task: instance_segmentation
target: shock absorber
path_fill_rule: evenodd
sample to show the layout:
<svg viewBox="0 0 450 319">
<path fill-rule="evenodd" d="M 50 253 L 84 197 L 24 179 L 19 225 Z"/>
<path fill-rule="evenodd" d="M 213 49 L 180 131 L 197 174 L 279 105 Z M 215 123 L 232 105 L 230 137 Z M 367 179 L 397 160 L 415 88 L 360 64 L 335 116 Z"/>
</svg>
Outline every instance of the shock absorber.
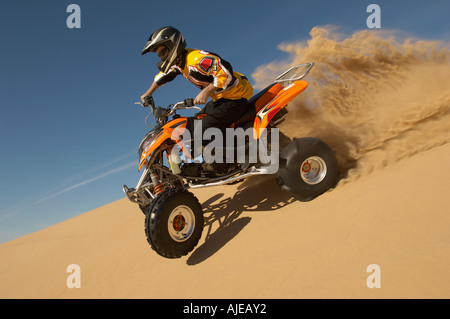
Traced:
<svg viewBox="0 0 450 319">
<path fill-rule="evenodd" d="M 159 195 L 164 189 L 164 187 L 162 183 L 160 181 L 157 174 L 155 172 L 151 172 L 151 173 L 150 177 L 154 186 L 154 192 L 155 196 Z"/>
</svg>

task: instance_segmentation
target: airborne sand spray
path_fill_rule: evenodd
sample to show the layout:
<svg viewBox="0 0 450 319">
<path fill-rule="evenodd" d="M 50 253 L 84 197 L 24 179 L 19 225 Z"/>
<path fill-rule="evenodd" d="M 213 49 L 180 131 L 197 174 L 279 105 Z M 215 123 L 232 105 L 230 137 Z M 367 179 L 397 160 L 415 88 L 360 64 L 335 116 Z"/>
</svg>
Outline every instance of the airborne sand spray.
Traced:
<svg viewBox="0 0 450 319">
<path fill-rule="evenodd" d="M 256 88 L 262 88 L 269 84 L 271 80 L 291 65 L 315 61 L 315 65 L 306 79 L 310 84 L 306 91 L 293 101 L 288 107 L 290 114 L 280 128 L 289 137 L 313 136 L 320 137 L 333 148 L 336 152 L 344 181 L 349 182 L 374 170 L 431 148 L 450 142 L 450 49 L 448 45 L 438 41 L 416 40 L 411 39 L 399 40 L 394 32 L 366 30 L 357 32 L 347 37 L 338 34 L 335 28 L 314 27 L 310 33 L 311 39 L 306 42 L 279 45 L 281 50 L 290 53 L 290 59 L 261 66 L 253 74 Z M 426 166 L 433 163 L 424 163 L 426 173 Z"/>
</svg>

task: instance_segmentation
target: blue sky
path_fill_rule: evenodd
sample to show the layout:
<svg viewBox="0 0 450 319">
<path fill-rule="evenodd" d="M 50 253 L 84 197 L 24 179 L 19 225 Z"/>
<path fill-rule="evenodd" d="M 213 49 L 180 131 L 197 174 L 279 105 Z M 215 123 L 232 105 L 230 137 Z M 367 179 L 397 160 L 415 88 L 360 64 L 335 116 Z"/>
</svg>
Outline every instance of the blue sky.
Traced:
<svg viewBox="0 0 450 319">
<path fill-rule="evenodd" d="M 448 41 L 450 37 L 450 2 L 446 0 L 412 1 L 284 1 L 246 0 L 214 1 L 163 1 L 43 0 L 39 1 L 5 0 L 0 5 L 0 243 L 31 233 L 124 197 L 121 185 L 134 186 L 139 178 L 137 170 L 137 146 L 147 130 L 143 120 L 149 111 L 133 104 L 148 88 L 157 72 L 156 65 L 158 58 L 152 55 L 141 56 L 140 52 L 150 34 L 161 26 L 171 25 L 181 30 L 187 40 L 188 46 L 218 53 L 232 64 L 234 69 L 250 77 L 258 66 L 288 57 L 276 47 L 283 42 L 294 42 L 308 39 L 309 32 L 314 26 L 335 25 L 341 27 L 340 31 L 348 33 L 366 28 L 367 6 L 374 2 L 381 7 L 382 28 L 400 30 L 422 38 Z M 198 89 L 180 77 L 154 94 L 157 105 L 166 105 L 197 95 Z M 81 29 L 69 29 L 66 24 L 68 4 L 78 4 L 81 9 Z"/>
</svg>

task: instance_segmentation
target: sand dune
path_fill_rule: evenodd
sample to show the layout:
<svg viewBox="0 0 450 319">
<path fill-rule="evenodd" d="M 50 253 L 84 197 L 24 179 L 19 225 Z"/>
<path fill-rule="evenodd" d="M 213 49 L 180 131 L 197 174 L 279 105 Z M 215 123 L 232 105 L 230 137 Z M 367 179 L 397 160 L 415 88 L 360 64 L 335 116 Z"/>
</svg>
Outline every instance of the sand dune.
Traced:
<svg viewBox="0 0 450 319">
<path fill-rule="evenodd" d="M 253 75 L 258 87 L 263 87 L 289 65 L 313 60 L 316 64 L 308 78 L 311 86 L 289 106 L 290 116 L 280 129 L 289 136 L 319 136 L 336 150 L 342 175 L 337 187 L 308 203 L 297 202 L 278 187 L 273 176 L 255 177 L 233 186 L 207 188 L 194 191 L 204 208 L 205 230 L 198 246 L 186 257 L 174 260 L 165 259 L 156 254 L 147 243 L 144 231 L 144 216 L 136 205 L 123 199 L 43 230 L 0 245 L 0 298 L 450 298 L 450 210 L 449 200 L 450 178 L 450 92 L 447 85 L 450 74 L 450 51 L 439 42 L 407 40 L 399 41 L 389 33 L 364 31 L 342 38 L 331 29 L 313 28 L 308 43 L 284 44 L 280 48 L 292 54 L 291 59 L 262 66 Z M 67 265 L 78 264 L 81 270 L 81 288 L 69 289 L 66 283 L 68 276 Z M 368 265 L 380 266 L 380 288 L 369 288 L 366 281 L 372 273 L 367 271 Z"/>
<path fill-rule="evenodd" d="M 0 298 L 450 298 L 450 236 L 448 231 L 450 224 L 448 193 L 450 186 L 450 143 L 421 153 L 388 166 L 353 183 L 346 183 L 308 203 L 297 202 L 277 187 L 272 178 L 266 177 L 250 179 L 234 186 L 210 188 L 195 192 L 204 205 L 206 221 L 204 235 L 196 249 L 189 256 L 174 260 L 164 259 L 153 252 L 146 241 L 144 233 L 144 215 L 125 198 L 46 229 L 12 241 L 0 246 Z M 68 289 L 66 282 L 68 275 L 66 269 L 69 264 L 79 264 L 81 271 L 81 288 Z M 369 275 L 366 267 L 372 263 L 380 266 L 381 288 L 367 288 L 366 281 Z"/>
</svg>

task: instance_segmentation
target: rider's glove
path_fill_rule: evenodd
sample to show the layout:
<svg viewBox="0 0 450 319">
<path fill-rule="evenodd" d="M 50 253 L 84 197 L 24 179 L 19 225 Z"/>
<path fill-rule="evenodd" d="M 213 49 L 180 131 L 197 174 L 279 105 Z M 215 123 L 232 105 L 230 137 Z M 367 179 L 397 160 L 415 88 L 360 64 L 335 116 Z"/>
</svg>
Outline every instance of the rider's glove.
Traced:
<svg viewBox="0 0 450 319">
<path fill-rule="evenodd" d="M 143 107 L 153 106 L 154 105 L 154 101 L 152 96 L 148 96 L 144 97 L 144 100 Z"/>
</svg>

